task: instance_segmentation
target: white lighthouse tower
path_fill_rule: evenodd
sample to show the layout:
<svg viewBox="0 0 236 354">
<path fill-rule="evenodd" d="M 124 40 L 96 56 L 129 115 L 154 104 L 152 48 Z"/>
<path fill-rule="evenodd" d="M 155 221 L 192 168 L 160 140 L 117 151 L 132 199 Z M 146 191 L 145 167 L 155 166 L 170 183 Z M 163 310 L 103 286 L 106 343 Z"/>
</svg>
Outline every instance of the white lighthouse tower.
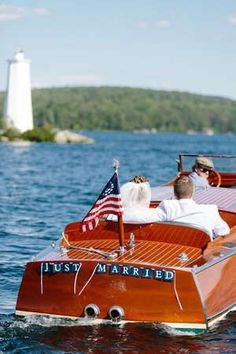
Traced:
<svg viewBox="0 0 236 354">
<path fill-rule="evenodd" d="M 24 51 L 17 51 L 13 59 L 8 61 L 9 63 L 7 89 L 4 104 L 4 122 L 6 128 L 14 128 L 22 132 L 33 129 L 32 101 L 31 96 L 30 69 L 30 60 L 24 58 Z"/>
</svg>

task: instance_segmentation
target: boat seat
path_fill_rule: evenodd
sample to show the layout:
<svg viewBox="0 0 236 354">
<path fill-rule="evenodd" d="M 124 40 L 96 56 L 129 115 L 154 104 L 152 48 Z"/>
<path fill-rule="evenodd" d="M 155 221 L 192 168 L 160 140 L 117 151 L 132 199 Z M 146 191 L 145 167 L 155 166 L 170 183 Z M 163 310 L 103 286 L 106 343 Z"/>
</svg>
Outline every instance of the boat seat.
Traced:
<svg viewBox="0 0 236 354">
<path fill-rule="evenodd" d="M 159 242 L 171 243 L 176 244 L 183 245 L 200 248 L 203 250 L 205 249 L 208 243 L 212 241 L 212 239 L 207 230 L 199 227 L 195 225 L 183 223 L 175 222 L 158 222 L 150 225 L 150 228 L 145 230 L 145 240 L 155 240 Z"/>
<path fill-rule="evenodd" d="M 125 240 L 128 241 L 132 232 L 135 236 L 136 241 L 140 240 L 153 241 L 189 246 L 199 248 L 204 250 L 211 239 L 210 235 L 204 230 L 187 224 L 172 222 L 157 222 L 159 223 L 141 224 L 124 224 Z M 83 232 L 81 230 L 81 223 L 79 222 L 72 223 L 67 225 L 64 232 L 69 242 L 81 240 L 98 239 L 119 239 L 118 236 L 119 231 L 117 222 L 102 220 L 94 230 Z"/>
</svg>

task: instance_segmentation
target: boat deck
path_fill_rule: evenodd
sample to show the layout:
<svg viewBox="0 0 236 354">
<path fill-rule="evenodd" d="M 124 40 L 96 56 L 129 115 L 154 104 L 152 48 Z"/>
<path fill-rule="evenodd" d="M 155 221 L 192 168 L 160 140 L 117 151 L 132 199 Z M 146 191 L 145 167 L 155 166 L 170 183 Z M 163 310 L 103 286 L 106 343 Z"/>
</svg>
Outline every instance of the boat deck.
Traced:
<svg viewBox="0 0 236 354">
<path fill-rule="evenodd" d="M 112 260 L 99 253 L 99 251 L 104 252 L 115 252 L 119 247 L 119 242 L 116 240 L 111 240 L 103 239 L 101 240 L 87 240 L 73 241 L 71 247 L 53 250 L 41 258 L 34 260 L 39 261 L 76 261 L 96 261 L 101 262 L 108 261 L 112 263 L 123 262 L 130 264 L 138 265 L 174 267 L 189 267 L 199 263 L 199 261 L 203 256 L 200 248 L 183 245 L 171 244 L 163 242 L 149 241 L 137 241 L 134 247 L 126 251 L 124 255 L 118 256 Z M 85 248 L 97 250 L 98 252 L 81 250 L 77 248 Z M 181 259 L 181 255 L 184 255 L 183 259 Z"/>
<path fill-rule="evenodd" d="M 216 188 L 212 187 L 205 191 L 195 191 L 193 198 L 198 204 L 216 204 L 220 210 L 228 211 L 229 212 L 236 213 L 236 189 L 232 188 L 231 189 L 227 188 Z M 161 186 L 159 187 L 152 188 L 152 201 L 160 201 L 166 199 L 172 199 L 174 196 L 173 190 L 173 186 Z"/>
</svg>

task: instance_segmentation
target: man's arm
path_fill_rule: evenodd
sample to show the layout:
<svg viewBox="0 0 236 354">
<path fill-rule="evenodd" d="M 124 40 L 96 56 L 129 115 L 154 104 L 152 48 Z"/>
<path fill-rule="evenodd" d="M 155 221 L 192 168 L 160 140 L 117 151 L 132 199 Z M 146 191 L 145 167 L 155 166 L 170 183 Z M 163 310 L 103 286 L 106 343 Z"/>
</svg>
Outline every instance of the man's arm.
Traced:
<svg viewBox="0 0 236 354">
<path fill-rule="evenodd" d="M 165 202 L 163 200 L 155 210 L 156 215 L 157 219 L 157 221 L 167 221 L 167 214 L 165 206 Z"/>
<path fill-rule="evenodd" d="M 216 216 L 215 223 L 213 231 L 216 237 L 219 236 L 224 236 L 230 233 L 230 229 L 227 223 L 222 219 L 220 215 L 217 206 L 216 209 Z"/>
</svg>

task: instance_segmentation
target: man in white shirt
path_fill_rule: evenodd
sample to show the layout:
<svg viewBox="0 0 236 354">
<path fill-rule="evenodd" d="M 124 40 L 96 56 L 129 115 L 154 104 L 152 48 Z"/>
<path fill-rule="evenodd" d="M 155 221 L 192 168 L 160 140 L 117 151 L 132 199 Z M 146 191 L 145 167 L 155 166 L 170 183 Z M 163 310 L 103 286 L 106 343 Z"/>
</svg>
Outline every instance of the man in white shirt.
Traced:
<svg viewBox="0 0 236 354">
<path fill-rule="evenodd" d="M 213 239 L 218 236 L 222 236 L 227 235 L 230 231 L 228 224 L 222 219 L 219 213 L 216 205 L 212 205 L 198 204 L 192 199 L 194 188 L 194 184 L 191 178 L 187 176 L 180 176 L 174 183 L 174 192 L 176 199 L 170 200 L 163 200 L 156 209 L 157 217 L 157 221 L 169 221 L 185 223 L 194 225 L 206 229 Z"/>
<path fill-rule="evenodd" d="M 176 179 L 174 186 L 175 199 L 167 200 L 162 201 L 157 208 L 149 208 L 151 197 L 151 190 L 148 180 L 142 176 L 135 176 L 132 180 L 121 187 L 121 193 L 124 210 L 123 217 L 124 223 L 130 223 L 137 224 L 168 221 L 184 223 L 205 229 L 208 232 L 212 239 L 218 236 L 224 236 L 230 232 L 229 226 L 227 224 L 220 216 L 216 205 L 208 205 L 198 204 L 192 200 L 192 197 L 194 189 L 194 184 L 191 178 L 187 176 L 182 176 Z M 109 215 L 107 220 L 117 221 L 117 216 L 113 215 Z"/>
</svg>

